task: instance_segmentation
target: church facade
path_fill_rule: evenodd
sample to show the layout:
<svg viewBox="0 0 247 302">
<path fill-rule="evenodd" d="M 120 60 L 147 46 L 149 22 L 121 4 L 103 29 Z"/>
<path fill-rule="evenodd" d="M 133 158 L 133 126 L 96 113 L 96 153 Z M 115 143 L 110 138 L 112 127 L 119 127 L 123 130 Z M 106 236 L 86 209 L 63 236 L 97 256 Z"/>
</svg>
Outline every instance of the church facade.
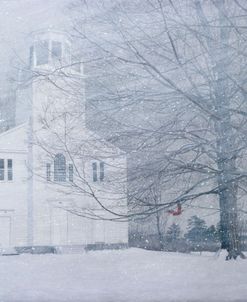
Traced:
<svg viewBox="0 0 247 302">
<path fill-rule="evenodd" d="M 0 248 L 30 246 L 59 246 L 63 247 L 97 245 L 109 245 L 126 246 L 128 242 L 128 223 L 124 220 L 127 212 L 127 194 L 126 190 L 127 176 L 126 156 L 122 151 L 105 141 L 86 127 L 85 116 L 85 81 L 82 64 L 78 61 L 73 64 L 72 57 L 72 44 L 69 37 L 62 32 L 48 31 L 36 33 L 33 38 L 33 43 L 30 49 L 30 69 L 26 78 L 17 93 L 16 114 L 16 126 L 0 135 Z"/>
</svg>

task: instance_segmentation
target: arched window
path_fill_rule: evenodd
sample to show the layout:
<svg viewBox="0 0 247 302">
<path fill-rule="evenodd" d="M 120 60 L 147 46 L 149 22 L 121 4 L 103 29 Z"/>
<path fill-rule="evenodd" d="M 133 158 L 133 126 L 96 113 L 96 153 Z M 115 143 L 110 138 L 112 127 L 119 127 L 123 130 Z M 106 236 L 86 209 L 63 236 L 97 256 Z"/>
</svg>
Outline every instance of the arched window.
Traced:
<svg viewBox="0 0 247 302">
<path fill-rule="evenodd" d="M 66 180 L 66 160 L 64 155 L 62 154 L 58 154 L 55 156 L 54 163 L 54 181 L 63 182 L 67 181 Z"/>
</svg>

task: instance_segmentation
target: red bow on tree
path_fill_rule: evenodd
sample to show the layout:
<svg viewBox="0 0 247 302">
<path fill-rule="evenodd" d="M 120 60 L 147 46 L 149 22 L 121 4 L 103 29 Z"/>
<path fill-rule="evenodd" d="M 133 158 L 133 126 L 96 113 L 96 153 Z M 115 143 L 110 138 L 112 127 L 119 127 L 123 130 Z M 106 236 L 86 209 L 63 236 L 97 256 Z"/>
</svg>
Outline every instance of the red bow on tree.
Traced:
<svg viewBox="0 0 247 302">
<path fill-rule="evenodd" d="M 169 210 L 168 213 L 174 216 L 177 216 L 181 214 L 182 212 L 182 207 L 180 203 L 177 203 L 177 208 L 174 210 Z"/>
</svg>

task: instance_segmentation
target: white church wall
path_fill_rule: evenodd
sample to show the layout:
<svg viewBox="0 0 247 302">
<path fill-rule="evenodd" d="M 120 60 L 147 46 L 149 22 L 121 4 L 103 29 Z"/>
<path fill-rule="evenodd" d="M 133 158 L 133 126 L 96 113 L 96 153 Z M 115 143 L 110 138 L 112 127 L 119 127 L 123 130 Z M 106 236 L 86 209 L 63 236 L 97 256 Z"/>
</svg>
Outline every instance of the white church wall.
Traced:
<svg viewBox="0 0 247 302">
<path fill-rule="evenodd" d="M 9 225 L 9 232 L 10 234 L 9 245 L 19 246 L 27 244 L 27 189 L 26 185 L 27 180 L 26 157 L 26 153 L 4 153 L 0 151 L 0 158 L 6 159 L 12 159 L 13 163 L 13 180 L 9 181 L 7 179 L 7 174 L 8 172 L 5 164 L 5 180 L 0 182 L 1 189 L 0 192 L 0 217 L 9 217 L 10 222 Z"/>
<path fill-rule="evenodd" d="M 54 182 L 54 176 L 53 172 L 54 168 L 52 155 L 47 155 L 46 150 L 35 144 L 33 146 L 33 155 L 34 161 L 33 168 L 33 231 L 34 245 L 39 245 L 60 244 L 64 245 L 69 244 L 91 244 L 97 242 L 105 242 L 110 243 L 108 238 L 113 238 L 114 242 L 128 242 L 128 237 L 115 239 L 106 234 L 109 228 L 106 228 L 102 235 L 98 235 L 92 220 L 84 219 L 80 217 L 68 219 L 66 210 L 73 208 L 80 214 L 81 209 L 86 207 L 94 211 L 102 209 L 94 198 L 90 198 L 88 195 L 74 189 L 67 176 L 67 182 L 58 183 Z M 125 156 L 116 154 L 117 152 L 111 149 L 111 153 L 109 153 L 110 148 L 106 153 L 116 155 L 114 160 L 103 152 L 100 158 L 98 153 L 97 161 L 103 160 L 105 165 L 104 177 L 104 181 L 93 182 L 92 171 L 92 159 L 85 161 L 89 157 L 83 158 L 75 158 L 74 163 L 79 171 L 80 175 L 83 175 L 99 199 L 104 205 L 117 213 L 123 213 L 123 208 L 126 213 L 127 204 L 126 193 L 124 186 L 126 185 L 126 161 Z M 118 232 L 118 225 L 112 228 L 110 226 L 109 232 L 113 234 L 113 228 L 116 234 L 121 231 L 124 224 L 127 235 L 128 224 L 124 222 Z M 47 181 L 46 176 L 46 165 L 48 161 L 51 165 L 51 181 Z M 78 233 L 76 236 L 76 229 L 83 229 L 86 233 Z M 76 183 L 76 172 L 74 172 L 74 180 Z M 70 162 L 68 155 L 66 163 Z M 84 130 L 84 137 L 86 137 L 86 131 Z M 61 239 L 61 231 L 64 237 Z M 89 190 L 89 186 L 85 190 Z M 59 230 L 59 224 L 61 229 Z M 106 215 L 102 212 L 105 217 Z"/>
<path fill-rule="evenodd" d="M 91 244 L 99 242 L 108 243 L 119 243 L 128 241 L 127 227 L 127 223 L 116 223 L 108 221 L 96 221 L 69 214 L 66 210 L 67 204 L 73 202 L 79 207 L 92 205 L 92 207 L 97 208 L 95 200 L 79 194 L 74 195 L 72 192 L 68 196 L 62 187 L 62 190 L 60 186 L 52 183 L 47 183 L 45 179 L 40 177 L 40 175 L 34 175 L 34 184 L 33 195 L 34 203 L 33 207 L 34 223 L 33 228 L 34 245 L 44 245 Z M 7 156 L 13 158 L 13 181 L 9 183 L 5 182 L 1 183 L 2 187 L 0 194 L 2 210 L 11 210 L 11 245 L 18 246 L 27 245 L 27 159 L 26 154 L 18 154 L 14 153 Z M 107 202 L 107 197 L 113 200 L 109 193 L 103 199 Z M 106 217 L 106 213 L 102 211 L 101 215 Z M 56 207 L 63 207 L 65 203 L 65 210 Z M 43 166 L 43 172 L 45 177 L 45 166 Z M 67 188 L 67 193 L 72 189 Z M 5 157 L 2 153 L 0 157 Z"/>
</svg>

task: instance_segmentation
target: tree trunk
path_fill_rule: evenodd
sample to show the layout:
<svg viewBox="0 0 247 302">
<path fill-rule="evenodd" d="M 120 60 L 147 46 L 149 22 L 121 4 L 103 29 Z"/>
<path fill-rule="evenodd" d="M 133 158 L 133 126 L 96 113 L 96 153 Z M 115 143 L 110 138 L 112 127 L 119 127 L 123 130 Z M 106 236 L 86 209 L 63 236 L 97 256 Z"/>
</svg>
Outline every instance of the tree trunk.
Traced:
<svg viewBox="0 0 247 302">
<path fill-rule="evenodd" d="M 234 129 L 232 123 L 230 108 L 231 98 L 228 93 L 229 81 L 227 76 L 228 72 L 228 65 L 230 60 L 228 44 L 230 43 L 230 32 L 226 25 L 227 25 L 227 21 L 224 15 L 225 9 L 225 1 L 220 0 L 216 2 L 219 14 L 219 23 L 220 27 L 219 36 L 214 43 L 210 42 L 212 61 L 214 65 L 213 71 L 215 80 L 213 84 L 215 101 L 214 99 L 214 108 L 218 118 L 215 122 L 216 144 L 218 175 L 219 205 L 220 207 L 220 232 L 221 248 L 228 250 L 228 255 L 226 260 L 231 259 L 236 259 L 239 254 L 241 256 L 238 223 L 237 199 L 238 187 L 238 181 L 235 179 L 237 151 Z"/>
<path fill-rule="evenodd" d="M 163 234 L 161 230 L 160 221 L 160 212 L 157 212 L 156 215 L 156 221 L 157 231 L 159 242 L 160 250 L 164 250 L 164 238 Z"/>
<path fill-rule="evenodd" d="M 221 248 L 227 250 L 228 252 L 227 260 L 232 258 L 235 259 L 241 254 L 240 247 L 240 242 L 238 230 L 238 221 L 237 208 L 236 185 L 233 183 L 227 185 L 223 190 L 219 192 L 220 214 L 220 232 Z"/>
<path fill-rule="evenodd" d="M 237 195 L 238 189 L 238 183 L 235 178 L 236 164 L 236 152 L 234 134 L 231 122 L 231 118 L 229 108 L 229 100 L 224 96 L 223 88 L 218 85 L 219 91 L 216 100 L 216 109 L 220 119 L 215 122 L 217 153 L 218 179 L 219 200 L 220 212 L 220 232 L 221 248 L 227 250 L 228 252 L 227 260 L 232 258 L 236 259 L 237 256 L 241 254 L 240 248 L 240 244 L 238 229 Z"/>
<path fill-rule="evenodd" d="M 243 255 L 240 250 L 240 243 L 238 221 L 237 199 L 238 189 L 238 182 L 235 178 L 236 173 L 236 150 L 234 132 L 231 121 L 231 117 L 229 107 L 229 101 L 224 94 L 223 89 L 218 83 L 218 92 L 216 100 L 216 109 L 220 118 L 220 119 L 215 122 L 217 158 L 218 174 L 219 205 L 220 207 L 220 232 L 221 248 L 228 250 L 228 255 L 226 260 L 231 259 L 236 259 L 238 255 Z"/>
</svg>

